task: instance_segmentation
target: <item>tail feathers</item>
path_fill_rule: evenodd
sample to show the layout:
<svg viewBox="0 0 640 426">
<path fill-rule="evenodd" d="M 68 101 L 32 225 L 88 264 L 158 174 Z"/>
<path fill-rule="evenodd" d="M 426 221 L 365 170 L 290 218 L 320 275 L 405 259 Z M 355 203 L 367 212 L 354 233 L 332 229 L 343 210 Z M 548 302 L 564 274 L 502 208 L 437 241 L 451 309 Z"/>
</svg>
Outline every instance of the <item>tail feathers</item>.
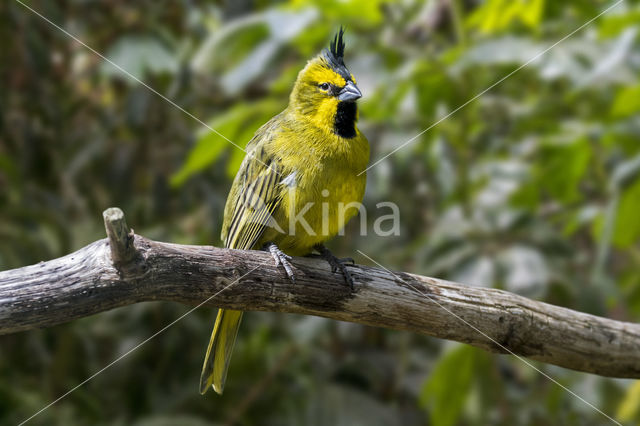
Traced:
<svg viewBox="0 0 640 426">
<path fill-rule="evenodd" d="M 218 394 L 222 394 L 235 342 L 243 313 L 242 311 L 228 310 L 219 309 L 218 313 L 205 358 L 201 375 L 200 384 L 200 393 L 204 395 L 211 385 Z"/>
</svg>

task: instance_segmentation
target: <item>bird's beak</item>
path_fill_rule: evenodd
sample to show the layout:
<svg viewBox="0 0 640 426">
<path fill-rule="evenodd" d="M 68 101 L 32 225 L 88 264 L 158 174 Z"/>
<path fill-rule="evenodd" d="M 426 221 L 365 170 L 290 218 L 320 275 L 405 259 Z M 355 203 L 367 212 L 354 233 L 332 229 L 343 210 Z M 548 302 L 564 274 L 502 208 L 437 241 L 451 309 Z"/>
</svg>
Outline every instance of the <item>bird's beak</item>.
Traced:
<svg viewBox="0 0 640 426">
<path fill-rule="evenodd" d="M 348 81 L 346 85 L 341 90 L 338 94 L 337 99 L 340 101 L 354 101 L 362 97 L 362 94 L 356 85 L 352 81 Z"/>
</svg>

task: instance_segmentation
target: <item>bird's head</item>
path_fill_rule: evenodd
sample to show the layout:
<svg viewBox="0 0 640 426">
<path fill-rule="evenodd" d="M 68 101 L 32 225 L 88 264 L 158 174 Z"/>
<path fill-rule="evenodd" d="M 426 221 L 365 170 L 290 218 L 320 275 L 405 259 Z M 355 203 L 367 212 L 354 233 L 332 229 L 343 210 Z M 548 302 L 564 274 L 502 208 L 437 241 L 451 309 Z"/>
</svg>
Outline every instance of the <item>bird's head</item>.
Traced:
<svg viewBox="0 0 640 426">
<path fill-rule="evenodd" d="M 357 109 L 355 101 L 359 99 L 362 95 L 356 84 L 355 79 L 346 66 L 343 59 L 345 46 L 343 35 L 345 31 L 341 28 L 330 45 L 329 49 L 324 49 L 319 55 L 308 62 L 304 69 L 300 71 L 290 98 L 290 105 L 296 112 L 300 118 L 311 120 L 314 124 L 345 138 L 351 138 L 356 135 L 355 122 L 357 118 Z"/>
</svg>

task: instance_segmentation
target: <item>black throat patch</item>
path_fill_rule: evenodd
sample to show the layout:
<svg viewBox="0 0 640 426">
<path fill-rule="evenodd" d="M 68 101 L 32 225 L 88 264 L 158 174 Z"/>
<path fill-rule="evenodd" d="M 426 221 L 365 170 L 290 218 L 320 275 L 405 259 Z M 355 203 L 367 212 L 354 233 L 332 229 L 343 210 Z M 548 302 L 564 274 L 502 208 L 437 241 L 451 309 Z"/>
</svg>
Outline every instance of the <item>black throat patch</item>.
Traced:
<svg viewBox="0 0 640 426">
<path fill-rule="evenodd" d="M 339 102 L 336 113 L 334 124 L 334 133 L 343 138 L 352 138 L 356 136 L 355 124 L 357 112 L 357 107 L 355 102 Z"/>
</svg>

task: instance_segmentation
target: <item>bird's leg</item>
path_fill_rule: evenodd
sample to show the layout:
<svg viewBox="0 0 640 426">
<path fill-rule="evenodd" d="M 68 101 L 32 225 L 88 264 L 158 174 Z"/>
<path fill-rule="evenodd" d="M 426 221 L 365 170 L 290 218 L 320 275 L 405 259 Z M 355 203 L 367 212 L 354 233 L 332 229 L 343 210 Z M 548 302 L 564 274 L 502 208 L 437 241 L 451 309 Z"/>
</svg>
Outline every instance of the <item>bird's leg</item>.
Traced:
<svg viewBox="0 0 640 426">
<path fill-rule="evenodd" d="M 331 267 L 331 271 L 335 273 L 335 272 L 339 270 L 343 276 L 345 280 L 350 286 L 353 291 L 354 287 L 354 280 L 349 272 L 346 267 L 348 263 L 352 265 L 356 262 L 351 258 L 338 258 L 333 255 L 324 245 L 320 244 L 314 246 L 314 249 L 319 252 L 321 257 L 327 261 Z"/>
<path fill-rule="evenodd" d="M 280 265 L 284 268 L 287 275 L 292 282 L 295 283 L 295 278 L 292 267 L 291 263 L 292 257 L 286 254 L 280 250 L 276 244 L 272 242 L 269 242 L 264 245 L 263 250 L 269 251 L 275 262 L 276 267 Z"/>
</svg>

